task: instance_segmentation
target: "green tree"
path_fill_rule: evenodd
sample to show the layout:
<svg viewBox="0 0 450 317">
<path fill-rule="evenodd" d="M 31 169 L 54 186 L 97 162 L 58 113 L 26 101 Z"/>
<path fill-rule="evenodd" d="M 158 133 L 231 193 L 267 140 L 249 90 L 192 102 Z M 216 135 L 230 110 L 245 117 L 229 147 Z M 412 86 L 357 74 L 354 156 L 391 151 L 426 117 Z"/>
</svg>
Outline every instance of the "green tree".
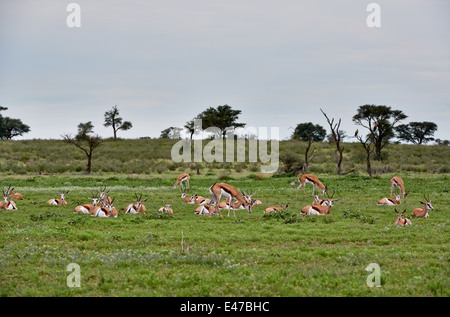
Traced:
<svg viewBox="0 0 450 317">
<path fill-rule="evenodd" d="M 4 140 L 11 139 L 14 137 L 24 135 L 22 134 L 30 132 L 30 127 L 22 122 L 20 119 L 15 119 L 8 117 L 3 117 L 0 113 L 0 139 Z M 8 109 L 9 108 L 0 106 L 0 111 L 4 111 Z"/>
<path fill-rule="evenodd" d="M 78 126 L 78 131 L 77 136 L 73 137 L 69 134 L 62 135 L 64 142 L 71 144 L 75 146 L 85 153 L 87 157 L 87 163 L 86 167 L 85 174 L 90 174 L 91 172 L 93 153 L 95 149 L 103 142 L 101 138 L 97 135 L 93 135 L 93 126 L 91 121 L 84 123 L 80 123 Z"/>
<path fill-rule="evenodd" d="M 389 141 L 390 139 L 394 137 L 394 128 L 397 123 L 408 117 L 400 110 L 393 110 L 391 107 L 382 105 L 364 105 L 359 107 L 356 115 L 354 115 L 352 120 L 357 124 L 368 129 L 369 133 L 368 135 L 374 145 L 374 160 L 381 160 L 381 151 Z"/>
<path fill-rule="evenodd" d="M 397 137 L 402 140 L 416 144 L 425 144 L 431 141 L 434 141 L 433 135 L 437 130 L 437 125 L 432 122 L 423 121 L 425 122 L 411 122 L 408 124 L 403 124 L 396 127 Z"/>
<path fill-rule="evenodd" d="M 237 123 L 238 118 L 241 113 L 241 110 L 236 110 L 232 109 L 229 105 L 221 105 L 216 108 L 210 107 L 197 116 L 198 119 L 202 119 L 202 130 L 211 127 L 216 127 L 220 129 L 224 138 L 227 132 L 227 128 L 234 128 L 245 127 L 246 123 Z M 190 124 L 188 121 L 187 125 Z"/>
<path fill-rule="evenodd" d="M 117 138 L 117 131 L 120 130 L 128 130 L 132 128 L 132 124 L 130 121 L 126 121 L 122 122 L 122 118 L 120 117 L 119 116 L 119 111 L 117 105 L 110 110 L 111 111 L 106 111 L 104 115 L 105 123 L 104 121 L 104 126 L 107 127 L 112 126 L 113 130 L 114 140 L 118 139 Z"/>
<path fill-rule="evenodd" d="M 299 139 L 302 141 L 308 142 L 311 140 L 314 142 L 321 142 L 325 139 L 326 135 L 326 131 L 322 126 L 318 124 L 314 125 L 313 123 L 309 122 L 307 123 L 302 123 L 298 124 L 294 130 L 292 137 L 292 139 Z"/>
</svg>

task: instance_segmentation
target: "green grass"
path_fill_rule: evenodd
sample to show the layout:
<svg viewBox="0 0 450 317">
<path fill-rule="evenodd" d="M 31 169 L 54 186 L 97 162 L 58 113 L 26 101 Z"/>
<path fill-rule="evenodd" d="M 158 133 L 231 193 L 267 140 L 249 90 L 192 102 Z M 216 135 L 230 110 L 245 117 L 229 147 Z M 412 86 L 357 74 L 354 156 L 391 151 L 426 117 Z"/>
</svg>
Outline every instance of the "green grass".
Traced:
<svg viewBox="0 0 450 317">
<path fill-rule="evenodd" d="M 255 207 L 251 214 L 242 210 L 237 211 L 237 217 L 199 216 L 194 215 L 195 206 L 182 203 L 179 190 L 170 188 L 178 171 L 154 175 L 41 176 L 11 176 L 0 179 L 0 188 L 12 184 L 26 199 L 17 202 L 19 211 L 0 210 L 0 296 L 275 296 L 449 296 L 449 224 L 447 212 L 450 200 L 448 175 L 400 173 L 410 194 L 399 208 L 406 208 L 409 216 L 425 194 L 429 194 L 436 211 L 431 211 L 429 219 L 413 219 L 412 227 L 395 227 L 393 223 L 396 217 L 392 207 L 375 205 L 379 199 L 389 195 L 391 173 L 375 178 L 355 175 L 341 176 L 317 174 L 334 191 L 338 200 L 328 216 L 299 216 L 299 210 L 313 199 L 302 195 L 295 196 L 296 189 L 288 184 L 293 178 L 282 177 L 256 178 L 248 173 L 226 180 L 240 189 L 255 193 L 264 205 Z M 75 204 L 86 203 L 90 191 L 106 185 L 118 202 L 118 207 L 123 208 L 134 200 L 134 192 L 143 193 L 148 211 L 145 215 L 120 215 L 115 219 L 104 219 L 72 213 Z M 191 176 L 192 192 L 209 198 L 208 187 L 219 179 L 215 176 Z M 369 273 L 365 269 L 372 262 L 381 266 L 381 287 L 370 288 L 365 284 Z M 81 269 L 81 288 L 67 287 L 67 265 L 77 263 Z M 65 207 L 47 205 L 45 201 L 55 196 L 58 189 L 70 189 Z M 289 204 L 288 212 L 272 215 L 263 215 L 265 206 Z M 168 216 L 156 212 L 164 200 L 173 200 L 174 216 Z"/>
</svg>

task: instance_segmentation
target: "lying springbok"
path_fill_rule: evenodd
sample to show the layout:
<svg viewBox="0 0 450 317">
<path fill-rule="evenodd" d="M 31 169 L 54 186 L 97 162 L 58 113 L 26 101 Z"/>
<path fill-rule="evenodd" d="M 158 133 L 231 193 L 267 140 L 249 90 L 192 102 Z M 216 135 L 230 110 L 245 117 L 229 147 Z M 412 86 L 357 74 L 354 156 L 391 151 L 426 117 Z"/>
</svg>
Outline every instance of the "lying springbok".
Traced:
<svg viewBox="0 0 450 317">
<path fill-rule="evenodd" d="M 118 216 L 118 212 L 114 206 L 114 205 L 118 202 L 113 199 L 110 200 L 112 201 L 104 201 L 105 206 L 101 207 L 97 206 L 93 211 L 91 214 L 92 216 L 101 217 L 115 218 Z"/>
<path fill-rule="evenodd" d="M 5 192 L 7 191 L 3 191 L 3 193 L 4 193 L 2 197 L 3 199 L 4 200 L 0 201 L 0 209 L 9 210 L 16 210 L 18 209 L 14 201 L 10 200 L 8 200 L 10 196 Z"/>
<path fill-rule="evenodd" d="M 428 212 L 430 210 L 434 210 L 434 208 L 431 204 L 431 202 L 428 194 L 428 197 L 424 197 L 426 202 L 422 202 L 422 201 L 419 202 L 425 206 L 421 208 L 415 208 L 413 211 L 411 216 L 414 216 L 422 218 L 427 218 L 429 217 Z"/>
<path fill-rule="evenodd" d="M 194 201 L 195 197 L 194 195 L 188 196 L 187 197 L 187 193 L 188 189 L 182 190 L 180 186 L 180 190 L 182 194 L 181 195 L 182 200 L 183 198 L 184 203 L 190 204 L 194 204 L 195 203 Z"/>
<path fill-rule="evenodd" d="M 101 187 L 100 190 L 100 196 L 99 198 L 103 205 L 104 206 L 106 207 L 107 205 L 108 204 L 112 202 L 114 200 L 111 197 L 106 195 L 107 194 L 111 191 L 110 190 L 106 191 L 106 186 L 102 189 Z"/>
<path fill-rule="evenodd" d="M 408 226 L 412 224 L 410 220 L 407 218 L 402 218 L 403 214 L 407 211 L 406 210 L 405 208 L 403 212 L 398 212 L 396 208 L 395 209 L 396 214 L 397 212 L 398 218 L 394 221 L 394 225 L 401 226 Z"/>
<path fill-rule="evenodd" d="M 48 204 L 53 205 L 60 205 L 64 206 L 68 204 L 67 203 L 65 200 L 65 196 L 69 193 L 70 190 L 69 190 L 64 193 L 61 191 L 57 191 L 61 198 L 60 199 L 56 199 L 54 198 L 47 201 Z"/>
<path fill-rule="evenodd" d="M 256 192 L 255 192 L 252 194 L 248 194 L 244 192 L 243 191 L 244 196 L 247 200 L 249 202 L 251 201 L 253 196 L 254 196 Z M 258 199 L 256 199 L 254 203 L 254 205 L 262 205 L 263 203 Z"/>
<path fill-rule="evenodd" d="M 396 205 L 400 205 L 401 203 L 401 195 L 396 195 L 395 201 L 393 198 L 388 198 L 386 197 L 379 200 L 377 204 L 380 206 L 383 205 L 392 206 Z"/>
<path fill-rule="evenodd" d="M 98 205 L 100 201 L 100 198 L 94 198 L 88 197 L 88 199 L 92 200 L 92 204 L 86 204 L 80 205 L 75 207 L 74 212 L 75 213 L 77 213 L 92 214 L 98 207 L 99 209 Z"/>
<path fill-rule="evenodd" d="M 126 213 L 135 214 L 140 213 L 144 213 L 146 212 L 146 208 L 144 204 L 142 204 L 148 200 L 149 199 L 146 199 L 142 200 L 142 192 L 139 197 L 138 197 L 136 193 L 135 194 L 136 200 L 134 200 L 135 204 L 129 204 L 126 209 L 125 212 Z"/>
<path fill-rule="evenodd" d="M 14 188 L 11 188 L 11 185 L 9 185 L 8 190 L 7 189 L 6 194 L 10 195 L 10 198 L 13 200 L 23 200 L 23 195 L 19 193 L 13 193 Z"/>
<path fill-rule="evenodd" d="M 194 204 L 201 205 L 209 204 L 210 200 L 209 198 L 206 198 L 202 196 L 198 196 L 196 193 L 194 196 Z"/>
<path fill-rule="evenodd" d="M 324 200 L 324 201 L 323 205 L 308 205 L 303 208 L 300 212 L 301 214 L 312 215 L 323 215 L 330 214 L 332 205 L 333 206 L 333 201 L 337 201 L 340 199 L 333 199 L 334 193 L 334 191 L 331 197 L 327 194 L 328 198 Z"/>
<path fill-rule="evenodd" d="M 171 206 L 173 203 L 173 202 L 172 200 L 170 204 L 167 204 L 163 199 L 163 202 L 165 206 L 160 208 L 158 211 L 163 212 L 170 213 L 168 214 L 173 215 L 173 208 L 172 210 Z"/>
<path fill-rule="evenodd" d="M 285 206 L 275 206 L 267 207 L 264 211 L 264 213 L 268 213 L 276 211 L 280 211 L 281 210 L 286 211 L 288 207 L 287 203 Z"/>
<path fill-rule="evenodd" d="M 309 196 L 314 198 L 314 199 L 311 205 L 326 205 L 327 203 L 327 201 L 323 199 L 320 198 L 321 195 L 311 195 Z"/>
<path fill-rule="evenodd" d="M 219 215 L 218 211 L 217 213 L 214 205 L 208 206 L 210 205 L 201 205 L 196 208 L 194 213 L 198 215 L 210 215 L 208 214 L 215 215 Z"/>
</svg>

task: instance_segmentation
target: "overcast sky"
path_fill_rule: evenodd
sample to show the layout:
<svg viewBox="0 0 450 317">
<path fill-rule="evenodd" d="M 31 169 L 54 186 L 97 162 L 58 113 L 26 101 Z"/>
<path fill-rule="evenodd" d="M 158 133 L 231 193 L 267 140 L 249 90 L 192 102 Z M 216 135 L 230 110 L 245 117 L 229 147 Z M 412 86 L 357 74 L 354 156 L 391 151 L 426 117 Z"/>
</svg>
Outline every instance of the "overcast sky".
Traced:
<svg viewBox="0 0 450 317">
<path fill-rule="evenodd" d="M 122 119 L 133 122 L 133 129 L 117 134 L 123 138 L 158 137 L 163 129 L 172 126 L 180 127 L 207 108 L 226 104 L 243 111 L 239 120 L 253 127 L 279 127 L 280 139 L 288 138 L 298 123 L 309 122 L 322 125 L 328 130 L 328 125 L 319 108 L 323 109 L 330 117 L 342 118 L 342 129 L 352 136 L 356 128 L 351 119 L 361 104 L 387 105 L 404 112 L 408 117 L 403 123 L 414 121 L 434 121 L 438 126 L 435 138 L 450 139 L 450 2 L 446 0 L 379 1 L 381 27 L 368 27 L 366 20 L 371 13 L 366 10 L 371 1 L 353 0 L 330 0 L 312 1 L 290 0 L 155 0 L 138 1 L 88 0 L 73 1 L 80 5 L 81 27 L 68 28 L 66 20 L 71 13 L 65 10 L 71 1 L 51 0 L 0 0 L 0 105 L 9 108 L 2 115 L 20 119 L 32 129 L 22 139 L 45 138 L 59 139 L 63 133 L 76 134 L 78 123 L 92 121 L 95 132 L 104 137 L 112 136 L 112 129 L 104 127 L 104 112 L 117 105 Z"/>
</svg>

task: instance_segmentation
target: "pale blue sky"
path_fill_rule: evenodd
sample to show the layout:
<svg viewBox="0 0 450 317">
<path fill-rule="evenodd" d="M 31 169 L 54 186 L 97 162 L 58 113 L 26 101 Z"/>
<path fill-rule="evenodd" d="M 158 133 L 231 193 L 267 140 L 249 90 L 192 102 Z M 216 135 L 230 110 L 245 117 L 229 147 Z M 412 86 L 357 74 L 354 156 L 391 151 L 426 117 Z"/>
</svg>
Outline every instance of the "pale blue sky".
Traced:
<svg viewBox="0 0 450 317">
<path fill-rule="evenodd" d="M 94 0 L 74 1 L 81 6 L 81 28 L 69 28 L 66 23 L 68 1 L 55 0 L 13 1 L 0 0 L 0 105 L 9 108 L 3 115 L 22 119 L 32 130 L 22 138 L 59 138 L 62 133 L 75 133 L 78 123 L 91 120 L 97 133 L 107 138 L 113 134 L 110 128 L 103 127 L 103 113 L 117 105 L 124 120 L 132 121 L 134 126 L 131 130 L 119 133 L 119 137 L 130 138 L 147 136 L 158 137 L 161 130 L 171 126 L 180 126 L 208 107 L 226 104 L 243 111 L 240 120 L 253 127 L 279 127 L 281 139 L 289 137 L 295 124 L 310 121 L 329 128 L 319 109 L 323 108 L 329 116 L 342 118 L 342 128 L 351 136 L 356 128 L 351 119 L 360 105 L 367 104 L 387 105 L 404 111 L 409 117 L 404 121 L 433 121 L 439 125 L 435 138 L 450 139 L 450 43 L 448 39 L 450 3 L 446 0 L 377 1 L 381 8 L 381 28 L 369 28 L 366 23 L 368 1 L 232 0 L 190 0 L 130 1 Z"/>
</svg>

